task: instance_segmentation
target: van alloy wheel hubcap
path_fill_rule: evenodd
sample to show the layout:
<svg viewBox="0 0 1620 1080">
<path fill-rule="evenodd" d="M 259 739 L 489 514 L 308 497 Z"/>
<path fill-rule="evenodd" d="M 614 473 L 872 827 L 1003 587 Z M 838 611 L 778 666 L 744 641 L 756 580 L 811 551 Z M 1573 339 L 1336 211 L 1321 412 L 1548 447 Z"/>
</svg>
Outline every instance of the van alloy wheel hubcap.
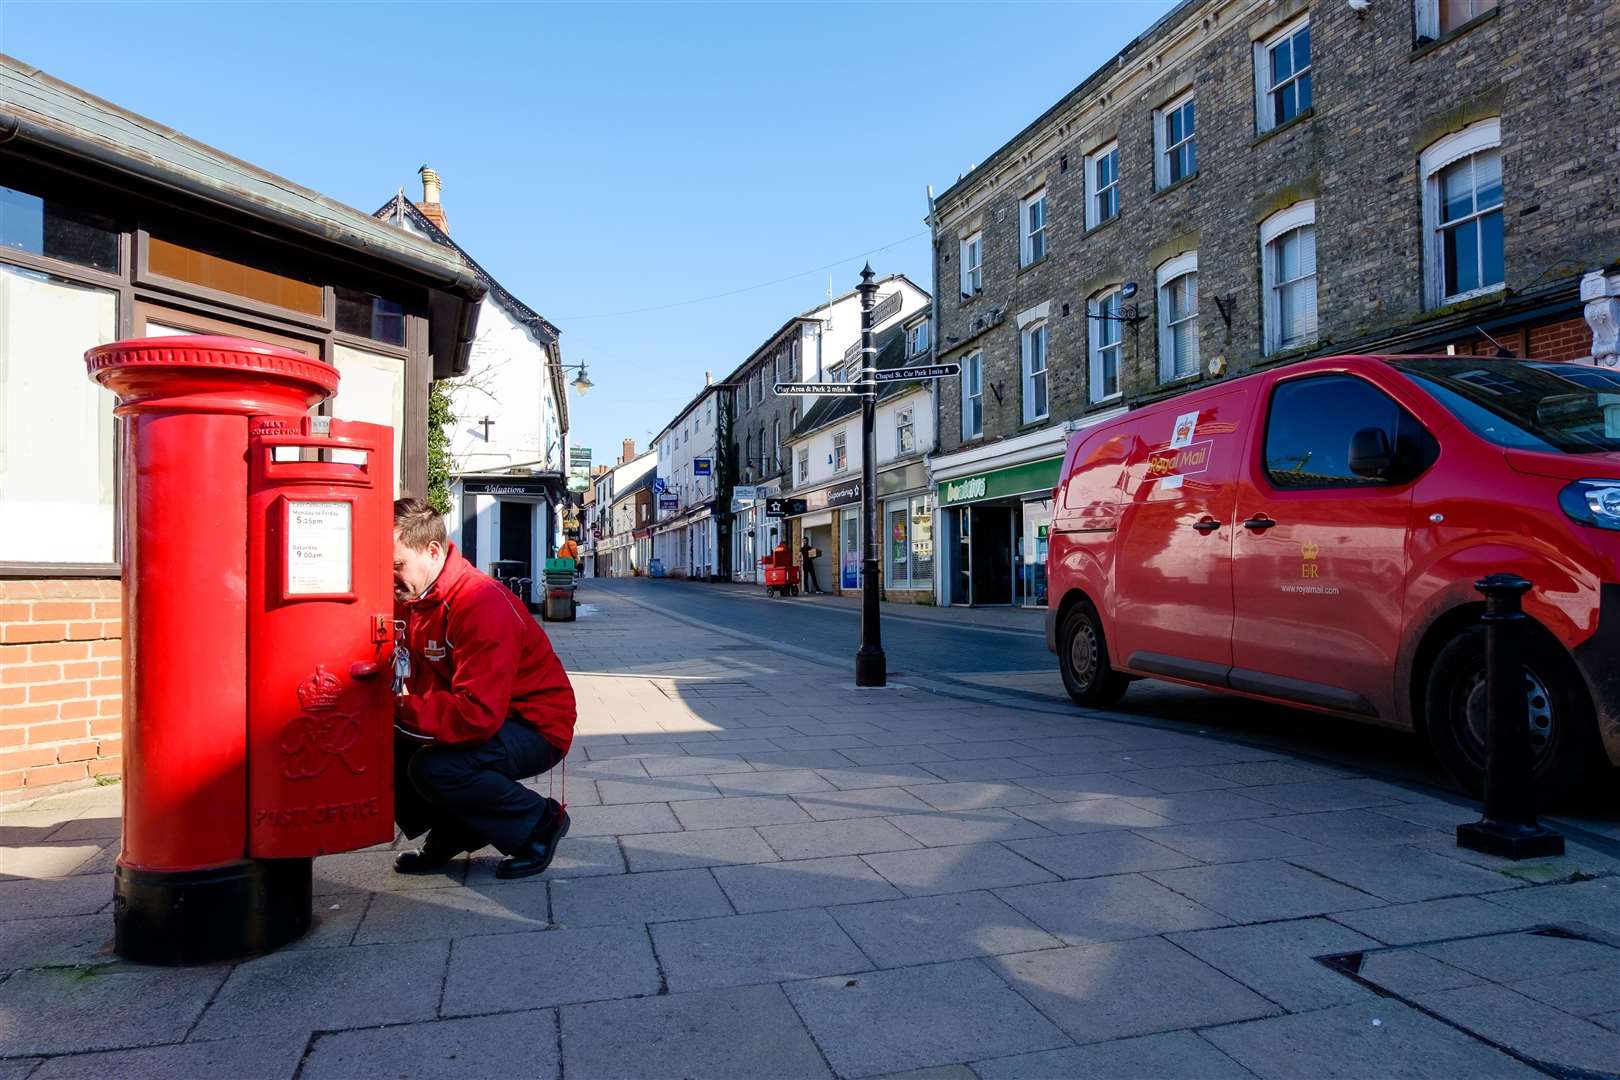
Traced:
<svg viewBox="0 0 1620 1080">
<path fill-rule="evenodd" d="M 1538 762 L 1545 756 L 1551 745 L 1554 727 L 1554 717 L 1550 695 L 1538 676 L 1527 668 L 1523 671 L 1527 702 L 1527 718 L 1532 760 Z M 1474 681 L 1468 692 L 1465 705 L 1465 722 L 1479 760 L 1483 763 L 1488 742 L 1487 705 L 1486 680 L 1482 672 Z"/>
<path fill-rule="evenodd" d="M 1072 637 L 1069 650 L 1070 665 L 1077 683 L 1088 687 L 1094 678 L 1097 665 L 1098 648 L 1094 630 L 1088 622 L 1082 622 Z"/>
</svg>

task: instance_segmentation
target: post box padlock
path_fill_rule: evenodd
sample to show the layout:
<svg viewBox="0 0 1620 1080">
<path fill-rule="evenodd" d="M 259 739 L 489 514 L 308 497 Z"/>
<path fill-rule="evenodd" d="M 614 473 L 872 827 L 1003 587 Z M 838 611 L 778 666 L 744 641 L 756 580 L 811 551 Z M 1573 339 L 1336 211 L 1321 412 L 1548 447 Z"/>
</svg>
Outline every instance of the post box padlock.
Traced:
<svg viewBox="0 0 1620 1080">
<path fill-rule="evenodd" d="M 119 397 L 124 628 L 124 830 L 114 881 L 115 950 L 127 959 L 168 964 L 209 962 L 273 949 L 311 926 L 311 857 L 387 841 L 392 835 L 392 716 L 384 664 L 391 644 L 393 435 L 387 427 L 312 417 L 309 411 L 337 391 L 338 373 L 330 365 L 286 349 L 229 337 L 175 336 L 112 343 L 86 353 L 88 374 Z"/>
</svg>

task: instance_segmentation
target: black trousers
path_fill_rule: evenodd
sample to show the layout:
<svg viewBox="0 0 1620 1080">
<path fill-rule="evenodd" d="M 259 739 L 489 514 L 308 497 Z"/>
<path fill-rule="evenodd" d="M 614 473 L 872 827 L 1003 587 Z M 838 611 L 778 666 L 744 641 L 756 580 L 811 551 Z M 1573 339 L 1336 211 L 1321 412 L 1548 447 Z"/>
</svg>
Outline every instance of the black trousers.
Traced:
<svg viewBox="0 0 1620 1080">
<path fill-rule="evenodd" d="M 412 839 L 429 830 L 469 851 L 491 844 L 508 856 L 520 850 L 541 820 L 557 808 L 557 802 L 522 785 L 519 781 L 544 773 L 558 764 L 564 756 L 529 724 L 510 717 L 493 737 L 481 744 L 452 746 L 420 743 L 401 736 L 395 740 L 395 819 L 404 834 Z"/>
<path fill-rule="evenodd" d="M 814 563 L 809 557 L 803 559 L 802 563 L 804 591 L 809 592 L 822 592 L 821 587 L 818 580 Z"/>
</svg>

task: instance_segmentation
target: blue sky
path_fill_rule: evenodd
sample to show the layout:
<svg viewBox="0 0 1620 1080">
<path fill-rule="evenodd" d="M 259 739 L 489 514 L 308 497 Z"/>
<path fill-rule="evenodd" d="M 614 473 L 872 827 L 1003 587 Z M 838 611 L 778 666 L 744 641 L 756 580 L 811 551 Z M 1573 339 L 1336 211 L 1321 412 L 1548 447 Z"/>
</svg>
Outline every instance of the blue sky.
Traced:
<svg viewBox="0 0 1620 1080">
<path fill-rule="evenodd" d="M 572 443 L 609 462 L 626 436 L 644 444 L 699 387 L 705 370 L 725 375 L 788 317 L 834 291 L 852 288 L 863 261 L 933 288 L 925 223 L 927 184 L 941 192 L 1167 11 L 1171 0 L 1060 3 L 636 4 L 279 3 L 98 4 L 10 2 L 0 12 L 0 50 L 223 150 L 369 212 L 401 188 L 419 200 L 418 167 L 426 162 L 441 174 L 453 236 L 505 286 L 561 327 L 565 361 L 587 360 L 596 386 L 584 400 L 571 394 Z"/>
</svg>

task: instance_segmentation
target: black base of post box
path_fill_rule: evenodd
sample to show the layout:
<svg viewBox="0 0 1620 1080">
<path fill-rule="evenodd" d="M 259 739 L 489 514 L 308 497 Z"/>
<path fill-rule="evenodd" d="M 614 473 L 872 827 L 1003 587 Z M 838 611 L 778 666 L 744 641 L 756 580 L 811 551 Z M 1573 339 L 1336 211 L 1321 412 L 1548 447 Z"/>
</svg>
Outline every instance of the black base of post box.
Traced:
<svg viewBox="0 0 1620 1080">
<path fill-rule="evenodd" d="M 1564 836 L 1537 824 L 1527 825 L 1481 820 L 1476 822 L 1457 825 L 1456 831 L 1458 847 L 1516 860 L 1562 855 L 1565 851 Z"/>
<path fill-rule="evenodd" d="M 296 939 L 309 930 L 312 920 L 312 860 L 308 859 L 249 860 L 195 871 L 148 871 L 117 865 L 115 873 L 115 952 L 133 962 L 160 965 L 204 964 L 268 952 Z"/>
</svg>

